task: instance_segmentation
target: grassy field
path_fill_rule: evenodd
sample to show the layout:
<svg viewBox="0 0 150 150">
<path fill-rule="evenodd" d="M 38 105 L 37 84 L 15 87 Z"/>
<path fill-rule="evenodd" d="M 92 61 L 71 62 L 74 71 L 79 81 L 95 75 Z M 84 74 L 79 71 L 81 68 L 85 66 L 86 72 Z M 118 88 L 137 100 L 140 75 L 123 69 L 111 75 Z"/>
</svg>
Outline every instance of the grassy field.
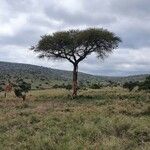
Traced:
<svg viewBox="0 0 150 150">
<path fill-rule="evenodd" d="M 150 102 L 149 95 L 143 92 L 129 92 L 120 88 L 104 88 L 99 90 L 92 90 L 80 91 L 77 99 L 73 99 L 69 96 L 71 92 L 61 89 L 56 89 L 36 91 L 32 91 L 28 94 L 26 102 L 23 102 L 14 96 L 12 92 L 5 100 L 3 97 L 3 93 L 0 93 L 0 149 L 3 150 L 54 150 L 92 150 L 150 150 Z"/>
</svg>

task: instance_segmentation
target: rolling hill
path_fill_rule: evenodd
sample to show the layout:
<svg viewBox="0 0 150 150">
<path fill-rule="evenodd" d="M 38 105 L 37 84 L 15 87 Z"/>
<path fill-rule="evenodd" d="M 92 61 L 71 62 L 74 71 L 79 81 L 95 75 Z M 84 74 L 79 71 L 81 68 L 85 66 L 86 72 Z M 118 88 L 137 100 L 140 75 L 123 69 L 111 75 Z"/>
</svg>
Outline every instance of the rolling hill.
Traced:
<svg viewBox="0 0 150 150">
<path fill-rule="evenodd" d="M 4 85 L 9 80 L 13 81 L 17 79 L 17 78 L 21 78 L 31 83 L 32 85 L 32 89 L 43 88 L 49 88 L 56 84 L 68 84 L 71 82 L 72 78 L 72 73 L 71 71 L 67 71 L 55 69 L 44 67 L 26 64 L 15 63 L 5 62 L 0 62 L 0 85 Z M 123 77 L 119 77 L 103 76 L 96 76 L 88 74 L 82 73 L 80 71 L 79 76 L 79 83 L 85 84 L 98 83 L 106 83 L 109 81 L 117 82 L 118 83 L 122 83 L 130 81 L 140 81 L 144 80 L 147 75 L 140 75 Z"/>
</svg>

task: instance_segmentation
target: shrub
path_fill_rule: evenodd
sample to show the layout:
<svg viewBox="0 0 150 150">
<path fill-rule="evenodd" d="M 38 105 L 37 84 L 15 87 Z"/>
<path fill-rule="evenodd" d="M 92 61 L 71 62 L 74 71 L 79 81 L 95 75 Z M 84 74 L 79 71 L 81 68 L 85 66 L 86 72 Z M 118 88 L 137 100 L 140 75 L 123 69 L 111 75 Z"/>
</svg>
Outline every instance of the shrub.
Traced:
<svg viewBox="0 0 150 150">
<path fill-rule="evenodd" d="M 14 90 L 15 95 L 18 97 L 23 99 L 24 101 L 26 98 L 26 93 L 31 90 L 31 84 L 26 82 L 21 79 L 16 81 L 17 82 L 15 86 L 14 84 L 15 87 Z"/>
<path fill-rule="evenodd" d="M 66 85 L 65 87 L 67 90 L 71 90 L 72 89 L 72 85 L 70 84 Z"/>
<path fill-rule="evenodd" d="M 150 76 L 148 76 L 145 80 L 145 81 L 139 84 L 139 90 L 143 90 L 148 91 L 150 90 Z"/>
<path fill-rule="evenodd" d="M 53 88 L 56 89 L 54 88 L 59 88 L 59 85 L 56 84 L 51 87 Z"/>
<path fill-rule="evenodd" d="M 125 88 L 129 90 L 131 92 L 135 87 L 139 85 L 139 82 L 130 82 L 132 81 L 124 83 L 123 88 Z"/>
<path fill-rule="evenodd" d="M 0 92 L 4 90 L 3 89 L 1 85 L 0 88 Z"/>
<path fill-rule="evenodd" d="M 89 87 L 92 89 L 98 89 L 102 88 L 102 85 L 98 84 L 93 84 Z"/>
</svg>

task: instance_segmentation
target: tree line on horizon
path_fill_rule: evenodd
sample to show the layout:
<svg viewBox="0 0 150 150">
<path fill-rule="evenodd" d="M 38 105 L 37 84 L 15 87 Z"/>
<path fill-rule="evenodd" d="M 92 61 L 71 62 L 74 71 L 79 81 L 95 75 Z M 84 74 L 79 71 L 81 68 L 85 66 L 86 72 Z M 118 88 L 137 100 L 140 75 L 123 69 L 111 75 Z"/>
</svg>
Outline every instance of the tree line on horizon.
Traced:
<svg viewBox="0 0 150 150">
<path fill-rule="evenodd" d="M 140 82 L 138 81 L 132 82 L 134 81 L 126 82 L 122 85 L 119 84 L 115 82 L 110 81 L 109 80 L 107 84 L 95 83 L 88 85 L 88 88 L 93 89 L 100 89 L 106 87 L 115 87 L 119 86 L 129 90 L 129 92 L 134 91 L 132 90 L 136 88 L 136 91 L 142 91 L 149 92 L 150 90 L 150 76 L 147 76 L 145 80 Z M 28 93 L 31 89 L 31 84 L 27 82 L 26 82 L 22 79 L 18 79 L 14 82 L 9 81 L 5 86 L 1 86 L 0 84 L 0 92 L 3 91 L 4 91 L 4 96 L 6 99 L 8 93 L 13 91 L 16 97 L 21 98 L 24 100 L 22 101 L 26 100 L 26 93 Z M 61 85 L 62 84 L 58 85 L 56 84 L 51 87 L 55 89 L 59 88 L 63 88 L 70 91 L 72 89 L 72 85 L 70 84 L 64 84 L 64 83 Z M 81 85 L 76 88 L 83 90 L 87 90 L 87 86 L 83 85 L 85 84 L 79 84 Z"/>
</svg>

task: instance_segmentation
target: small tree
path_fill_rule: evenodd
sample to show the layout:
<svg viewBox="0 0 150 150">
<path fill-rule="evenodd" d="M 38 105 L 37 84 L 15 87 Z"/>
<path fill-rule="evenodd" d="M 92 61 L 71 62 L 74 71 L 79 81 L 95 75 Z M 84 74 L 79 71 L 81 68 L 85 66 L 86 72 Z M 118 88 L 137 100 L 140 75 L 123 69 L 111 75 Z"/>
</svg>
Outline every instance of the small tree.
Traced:
<svg viewBox="0 0 150 150">
<path fill-rule="evenodd" d="M 129 90 L 130 93 L 136 86 L 139 86 L 139 82 L 133 82 L 132 81 L 124 83 L 123 88 L 125 88 Z"/>
<path fill-rule="evenodd" d="M 16 85 L 14 85 L 15 89 L 14 87 L 14 92 L 16 96 L 23 99 L 24 101 L 26 98 L 26 93 L 30 91 L 31 89 L 31 84 L 29 83 L 27 83 L 21 79 L 19 81 L 18 79 Z"/>
<path fill-rule="evenodd" d="M 49 58 L 60 59 L 64 59 L 68 61 L 73 64 L 73 82 L 72 86 L 73 90 L 73 96 L 77 96 L 77 89 L 78 69 L 78 64 L 87 57 L 87 56 L 93 54 L 91 53 L 96 53 L 98 57 L 102 59 L 106 56 L 116 48 L 118 47 L 119 42 L 121 42 L 120 38 L 113 33 L 103 29 L 95 28 L 89 28 L 91 29 L 81 30 L 73 30 L 58 32 L 54 33 L 51 35 L 45 35 L 41 37 L 41 39 L 36 46 L 32 46 L 31 50 L 32 50 L 39 53 L 39 58 L 43 58 L 44 57 Z"/>
<path fill-rule="evenodd" d="M 145 81 L 139 84 L 139 90 L 141 90 L 150 91 L 150 76 L 148 76 L 145 80 Z"/>
<path fill-rule="evenodd" d="M 143 90 L 147 93 L 146 98 L 147 99 L 149 100 L 149 94 L 148 94 L 150 91 L 150 76 L 149 76 L 147 77 L 146 77 L 145 81 L 140 83 L 139 86 L 139 91 Z"/>
</svg>

